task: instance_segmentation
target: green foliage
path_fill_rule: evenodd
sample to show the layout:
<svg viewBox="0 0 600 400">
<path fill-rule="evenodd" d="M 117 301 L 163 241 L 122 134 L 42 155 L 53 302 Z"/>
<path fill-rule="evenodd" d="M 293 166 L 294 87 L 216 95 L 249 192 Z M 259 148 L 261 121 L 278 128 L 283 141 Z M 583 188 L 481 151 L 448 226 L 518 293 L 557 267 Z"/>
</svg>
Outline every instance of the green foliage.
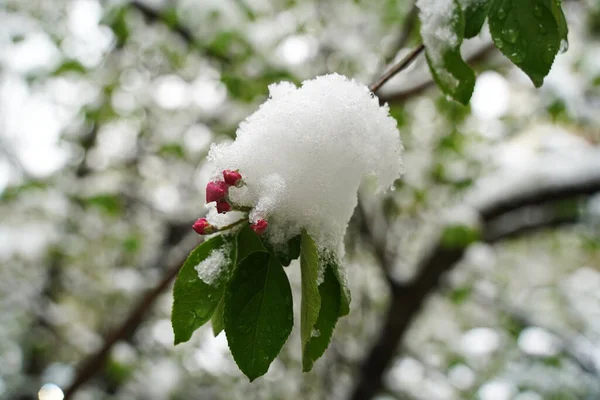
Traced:
<svg viewBox="0 0 600 400">
<path fill-rule="evenodd" d="M 453 11 L 452 21 L 452 25 L 449 27 L 456 36 L 456 43 L 445 43 L 440 45 L 428 46 L 426 50 L 428 63 L 434 80 L 443 93 L 457 101 L 465 105 L 467 105 L 472 95 L 475 83 L 475 75 L 472 69 L 464 62 L 460 53 L 460 49 L 465 31 L 465 20 L 463 12 L 457 4 Z M 436 53 L 439 49 L 443 49 L 441 54 Z"/>
<path fill-rule="evenodd" d="M 213 331 L 215 338 L 224 328 L 223 316 L 224 312 L 224 297 L 222 297 L 217 306 L 211 319 L 211 323 Z"/>
<path fill-rule="evenodd" d="M 450 25 L 438 29 L 449 29 L 456 38 L 448 38 L 446 43 L 435 35 L 429 35 L 426 41 L 426 51 L 428 63 L 434 80 L 443 93 L 454 100 L 466 105 L 469 101 L 474 88 L 475 76 L 472 70 L 462 59 L 460 49 L 463 39 L 475 37 L 481 30 L 486 18 L 489 20 L 490 33 L 497 48 L 516 65 L 528 75 L 536 87 L 540 87 L 545 77 L 549 72 L 555 57 L 559 50 L 566 51 L 568 30 L 567 22 L 562 9 L 560 0 L 491 0 L 471 1 L 459 0 L 455 5 Z"/>
<path fill-rule="evenodd" d="M 252 381 L 267 372 L 270 364 L 278 354 L 290 333 L 293 325 L 292 293 L 279 255 L 246 224 L 236 235 L 217 236 L 197 247 L 186 261 L 175 283 L 172 320 L 176 344 L 189 340 L 193 332 L 210 319 L 214 336 L 225 330 L 232 354 L 241 371 Z M 301 333 L 304 371 L 309 371 L 328 346 L 338 319 L 349 313 L 350 297 L 339 267 L 333 254 L 320 253 L 314 241 L 307 233 L 303 232 L 289 241 L 284 259 L 289 263 L 300 256 L 302 297 L 301 304 Z M 195 268 L 199 263 L 209 257 L 211 252 L 225 247 L 230 250 L 231 265 L 226 267 L 227 271 L 212 287 L 201 281 Z"/>
<path fill-rule="evenodd" d="M 320 307 L 317 319 L 306 342 L 303 340 L 303 371 L 307 372 L 311 370 L 316 360 L 323 355 L 329 344 L 337 321 L 341 313 L 342 301 L 342 290 L 338 279 L 334 273 L 332 267 L 328 266 L 324 272 L 324 279 L 319 288 Z"/>
<path fill-rule="evenodd" d="M 239 231 L 236 238 L 238 263 L 242 261 L 246 257 L 253 253 L 258 252 L 267 252 L 260 237 L 247 225 Z"/>
<path fill-rule="evenodd" d="M 236 259 L 236 249 L 234 237 L 230 235 L 221 235 L 213 238 L 201 244 L 194 250 L 190 254 L 179 273 L 174 286 L 173 297 L 172 323 L 175 337 L 175 345 L 189 340 L 193 332 L 209 320 L 221 299 L 225 289 L 229 272 Z M 209 256 L 215 250 L 221 248 L 229 249 L 229 259 L 232 265 L 224 266 L 225 272 L 211 286 L 200 279 L 195 267 Z"/>
<path fill-rule="evenodd" d="M 118 195 L 106 194 L 98 195 L 84 199 L 83 202 L 87 206 L 95 207 L 103 211 L 108 215 L 117 216 L 121 214 L 123 208 L 123 204 L 122 200 Z"/>
<path fill-rule="evenodd" d="M 561 41 L 566 40 L 567 32 L 566 22 L 560 6 L 556 0 L 495 0 L 490 10 L 489 21 L 490 31 L 495 44 L 510 60 L 528 75 L 536 87 L 541 86 L 545 77 L 549 72 L 555 57 L 561 46 Z"/>
<path fill-rule="evenodd" d="M 480 231 L 474 227 L 463 225 L 454 224 L 448 226 L 443 230 L 442 235 L 441 242 L 445 248 L 452 249 L 458 249 L 465 248 L 469 245 L 479 240 L 480 236 Z"/>
<path fill-rule="evenodd" d="M 464 303 L 471 297 L 473 289 L 471 286 L 464 286 L 462 287 L 456 288 L 449 293 L 449 297 L 452 302 L 457 305 L 460 305 Z"/>
<path fill-rule="evenodd" d="M 68 73 L 85 74 L 87 70 L 78 60 L 67 59 L 60 64 L 52 73 L 54 75 L 60 75 Z"/>
<path fill-rule="evenodd" d="M 287 277 L 280 263 L 268 253 L 262 252 L 255 252 L 246 257 L 238 264 L 232 277 L 225 297 L 224 312 L 224 326 L 231 352 L 237 364 L 242 371 L 251 381 L 266 373 L 271 363 L 280 351 L 291 331 L 293 324 L 292 293 Z"/>
<path fill-rule="evenodd" d="M 321 299 L 318 282 L 319 274 L 319 259 L 317 247 L 311 237 L 303 231 L 301 241 L 301 257 L 300 262 L 301 268 L 302 282 L 301 286 L 302 290 L 301 311 L 301 337 L 303 352 L 303 370 L 309 370 L 310 359 L 306 352 L 306 346 L 311 337 L 315 325 L 319 316 L 319 312 L 321 305 Z"/>
<path fill-rule="evenodd" d="M 123 47 L 129 38 L 130 34 L 130 30 L 126 20 L 128 7 L 126 5 L 114 9 L 104 18 L 102 22 L 110 27 L 113 32 L 115 36 L 116 42 L 117 47 Z"/>
<path fill-rule="evenodd" d="M 477 36 L 481 30 L 489 11 L 492 1 L 488 0 L 472 1 L 465 1 L 463 0 L 461 4 L 464 12 L 465 24 L 464 37 L 468 39 Z"/>
<path fill-rule="evenodd" d="M 263 241 L 263 246 L 271 253 L 281 262 L 283 266 L 289 266 L 292 260 L 297 259 L 300 255 L 300 248 L 301 236 L 299 235 L 287 241 L 289 242 L 284 246 L 271 246 L 267 241 Z"/>
</svg>

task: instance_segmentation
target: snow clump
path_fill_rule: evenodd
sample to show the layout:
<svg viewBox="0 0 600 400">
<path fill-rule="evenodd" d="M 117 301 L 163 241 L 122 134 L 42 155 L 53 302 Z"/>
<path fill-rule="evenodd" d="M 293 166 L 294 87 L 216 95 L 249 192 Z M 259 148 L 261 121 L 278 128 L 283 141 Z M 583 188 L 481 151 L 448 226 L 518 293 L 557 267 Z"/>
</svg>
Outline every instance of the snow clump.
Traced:
<svg viewBox="0 0 600 400">
<path fill-rule="evenodd" d="M 299 89 L 293 83 L 285 82 L 269 85 L 270 97 L 257 111 L 240 124 L 234 143 L 212 145 L 208 157 L 213 169 L 212 180 L 219 181 L 224 170 L 239 171 L 245 183 L 240 187 L 230 186 L 228 196 L 233 205 L 250 208 L 250 221 L 254 223 L 261 220 L 268 221 L 268 227 L 263 236 L 275 246 L 282 245 L 305 229 L 321 250 L 328 250 L 340 258 L 343 254 L 342 243 L 347 226 L 357 202 L 357 192 L 363 177 L 375 176 L 380 191 L 389 188 L 402 173 L 402 146 L 396 122 L 390 115 L 387 105 L 381 107 L 378 100 L 365 85 L 337 74 L 332 74 L 305 81 Z"/>
<path fill-rule="evenodd" d="M 220 279 L 226 267 L 230 264 L 229 250 L 226 246 L 221 248 L 216 249 L 211 252 L 207 258 L 206 258 L 193 268 L 198 272 L 198 278 L 208 285 L 213 285 Z"/>
</svg>

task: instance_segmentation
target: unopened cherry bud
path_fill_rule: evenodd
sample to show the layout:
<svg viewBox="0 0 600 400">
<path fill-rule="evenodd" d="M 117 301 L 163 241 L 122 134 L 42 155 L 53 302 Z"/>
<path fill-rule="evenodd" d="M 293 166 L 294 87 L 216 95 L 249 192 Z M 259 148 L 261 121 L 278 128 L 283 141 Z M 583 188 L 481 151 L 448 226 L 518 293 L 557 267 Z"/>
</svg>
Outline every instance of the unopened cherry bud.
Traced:
<svg viewBox="0 0 600 400">
<path fill-rule="evenodd" d="M 206 202 L 208 203 L 222 199 L 227 193 L 229 185 L 223 181 L 212 181 L 207 184 L 206 189 Z"/>
<path fill-rule="evenodd" d="M 194 231 L 201 235 L 210 234 L 214 232 L 216 228 L 212 225 L 210 224 L 206 218 L 200 218 L 194 223 L 192 227 Z"/>
<path fill-rule="evenodd" d="M 237 171 L 231 170 L 224 170 L 223 173 L 224 181 L 228 184 L 233 186 L 240 187 L 243 185 L 243 182 L 241 174 Z"/>
<path fill-rule="evenodd" d="M 221 199 L 217 201 L 217 203 L 216 208 L 218 213 L 225 213 L 231 210 L 232 208 L 231 204 L 224 199 Z"/>
<path fill-rule="evenodd" d="M 265 219 L 261 219 L 251 224 L 251 228 L 256 234 L 260 235 L 264 233 L 267 229 L 268 227 L 268 223 Z"/>
</svg>

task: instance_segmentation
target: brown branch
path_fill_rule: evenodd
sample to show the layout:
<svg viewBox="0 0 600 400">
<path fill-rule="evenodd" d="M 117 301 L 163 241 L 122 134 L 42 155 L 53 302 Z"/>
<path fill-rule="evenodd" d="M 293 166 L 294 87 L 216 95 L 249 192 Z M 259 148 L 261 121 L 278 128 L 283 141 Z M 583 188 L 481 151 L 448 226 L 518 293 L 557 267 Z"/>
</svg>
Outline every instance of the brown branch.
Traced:
<svg viewBox="0 0 600 400">
<path fill-rule="evenodd" d="M 434 85 L 434 81 L 430 78 L 414 86 L 400 90 L 399 91 L 387 94 L 382 94 L 378 96 L 381 103 L 401 103 L 413 98 L 421 94 Z M 471 65 L 478 64 L 484 60 L 494 51 L 495 47 L 492 42 L 477 51 L 472 55 L 466 59 L 466 62 Z"/>
<path fill-rule="evenodd" d="M 138 302 L 121 325 L 105 337 L 102 347 L 95 353 L 81 363 L 72 384 L 64 391 L 64 399 L 67 400 L 71 398 L 73 394 L 102 368 L 113 346 L 118 342 L 132 337 L 135 332 L 143 320 L 144 317 L 161 293 L 168 288 L 170 284 L 177 275 L 189 252 L 199 243 L 196 235 L 185 238 L 176 246 L 170 255 L 171 260 L 168 264 L 165 274 L 160 282 L 146 293 Z"/>
<path fill-rule="evenodd" d="M 398 73 L 407 68 L 421 53 L 425 48 L 424 44 L 420 44 L 401 60 L 380 77 L 376 82 L 369 86 L 369 89 L 374 93 L 378 91 L 386 82 Z"/>
<path fill-rule="evenodd" d="M 412 283 L 391 285 L 392 297 L 381 332 L 372 349 L 362 364 L 358 380 L 350 398 L 354 400 L 363 400 L 372 398 L 382 387 L 382 376 L 395 356 L 395 352 L 428 295 L 438 288 L 441 277 L 455 266 L 462 257 L 466 248 L 461 246 L 446 246 L 441 236 L 433 242 L 430 248 L 419 261 L 417 267 L 418 272 Z M 568 181 L 557 181 L 553 183 L 547 183 L 539 189 L 529 188 L 523 192 L 516 192 L 506 196 L 500 201 L 472 206 L 481 219 L 483 239 L 489 243 L 512 236 L 507 232 L 495 237 L 486 234 L 486 230 L 496 217 L 520 208 L 545 202 L 550 199 L 554 201 L 579 197 L 600 191 L 600 171 L 591 170 L 588 177 L 575 180 L 575 184 Z M 521 226 L 514 228 L 515 233 L 523 233 Z M 532 230 L 534 226 L 528 226 L 528 230 Z"/>
</svg>

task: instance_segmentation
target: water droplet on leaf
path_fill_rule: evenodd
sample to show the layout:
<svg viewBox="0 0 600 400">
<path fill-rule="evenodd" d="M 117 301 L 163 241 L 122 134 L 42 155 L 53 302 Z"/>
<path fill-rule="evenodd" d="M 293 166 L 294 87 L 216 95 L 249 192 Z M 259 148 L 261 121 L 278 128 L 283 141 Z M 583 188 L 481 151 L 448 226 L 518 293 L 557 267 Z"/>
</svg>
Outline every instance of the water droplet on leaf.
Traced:
<svg viewBox="0 0 600 400">
<path fill-rule="evenodd" d="M 569 46 L 568 40 L 566 39 L 562 39 L 560 43 L 559 52 L 562 53 L 566 52 L 568 50 Z"/>
<path fill-rule="evenodd" d="M 539 31 L 541 35 L 545 35 L 547 32 L 546 28 L 541 24 L 540 24 L 538 28 Z"/>
<path fill-rule="evenodd" d="M 504 45 L 504 42 L 499 38 L 494 38 L 494 43 L 498 49 L 502 49 Z"/>
<path fill-rule="evenodd" d="M 517 64 L 522 62 L 524 60 L 524 56 L 522 52 L 517 51 L 517 52 L 512 53 L 510 57 L 513 62 Z"/>
<path fill-rule="evenodd" d="M 542 16 L 542 10 L 540 6 L 539 5 L 535 5 L 533 11 L 534 16 L 538 17 L 538 18 Z"/>
<path fill-rule="evenodd" d="M 552 63 L 554 59 L 556 53 L 556 49 L 552 46 L 548 46 L 545 53 L 544 54 L 544 61 L 548 63 Z"/>
<path fill-rule="evenodd" d="M 515 29 L 509 28 L 502 31 L 502 35 L 505 40 L 510 43 L 515 43 L 517 39 L 518 35 L 518 33 Z"/>
<path fill-rule="evenodd" d="M 506 17 L 506 13 L 505 9 L 501 8 L 500 8 L 497 13 L 497 17 L 501 20 L 505 19 Z"/>
</svg>

